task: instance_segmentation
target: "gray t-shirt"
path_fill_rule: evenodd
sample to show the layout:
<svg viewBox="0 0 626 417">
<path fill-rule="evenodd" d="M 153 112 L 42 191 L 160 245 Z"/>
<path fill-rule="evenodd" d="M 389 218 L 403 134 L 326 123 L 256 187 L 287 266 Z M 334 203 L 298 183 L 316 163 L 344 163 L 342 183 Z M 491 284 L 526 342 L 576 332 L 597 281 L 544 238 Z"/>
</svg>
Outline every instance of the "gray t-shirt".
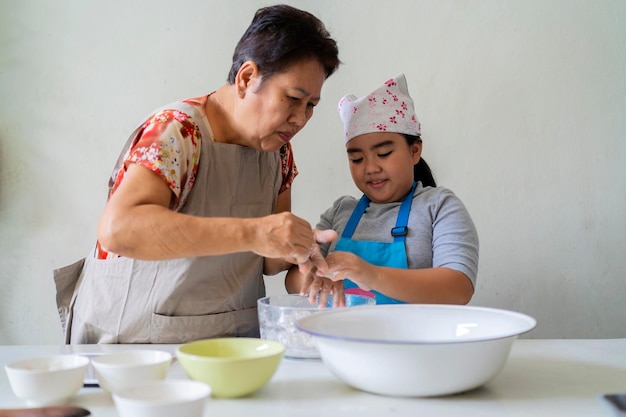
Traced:
<svg viewBox="0 0 626 417">
<path fill-rule="evenodd" d="M 476 285 L 479 253 L 479 241 L 475 226 L 467 210 L 459 198 L 450 190 L 443 187 L 424 187 L 419 182 L 414 192 L 405 244 L 409 269 L 416 269 L 438 267 L 445 267 L 462 272 Z M 391 229 L 395 226 L 401 201 L 382 204 L 370 203 L 357 226 L 352 239 L 385 242 L 392 242 Z M 316 229 L 333 229 L 341 236 L 346 224 L 359 200 L 351 196 L 344 196 L 337 199 L 332 206 L 322 214 Z M 322 245 L 322 253 L 325 255 L 334 249 L 335 243 Z"/>
</svg>

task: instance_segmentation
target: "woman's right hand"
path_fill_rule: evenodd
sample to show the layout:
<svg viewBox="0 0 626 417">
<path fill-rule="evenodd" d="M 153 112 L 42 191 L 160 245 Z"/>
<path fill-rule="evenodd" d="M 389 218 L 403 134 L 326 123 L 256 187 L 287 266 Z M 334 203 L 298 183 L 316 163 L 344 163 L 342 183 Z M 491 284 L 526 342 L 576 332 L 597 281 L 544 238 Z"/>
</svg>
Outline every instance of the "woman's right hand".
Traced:
<svg viewBox="0 0 626 417">
<path fill-rule="evenodd" d="M 268 258 L 281 258 L 293 264 L 298 265 L 303 273 L 307 273 L 314 267 L 324 272 L 327 268 L 326 262 L 319 252 L 319 243 L 328 243 L 336 238 L 336 232 L 331 230 L 325 231 L 313 230 L 307 221 L 289 212 L 282 212 L 277 214 L 270 215 L 262 218 L 260 226 L 256 228 L 256 236 L 253 252 Z"/>
<path fill-rule="evenodd" d="M 306 262 L 310 257 L 315 240 L 313 231 L 310 224 L 305 220 L 289 212 L 283 212 L 263 217 L 259 220 L 261 222 L 254 227 L 255 233 L 252 251 L 257 254 L 269 258 L 281 258 L 293 264 L 301 264 Z"/>
</svg>

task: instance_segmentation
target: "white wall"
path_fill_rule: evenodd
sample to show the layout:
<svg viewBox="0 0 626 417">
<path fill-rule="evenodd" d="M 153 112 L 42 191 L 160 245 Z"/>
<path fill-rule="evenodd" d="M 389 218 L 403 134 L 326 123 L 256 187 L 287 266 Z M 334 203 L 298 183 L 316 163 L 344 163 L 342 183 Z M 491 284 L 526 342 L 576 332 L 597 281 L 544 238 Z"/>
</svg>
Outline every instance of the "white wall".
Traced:
<svg viewBox="0 0 626 417">
<path fill-rule="evenodd" d="M 322 17 L 339 44 L 343 66 L 326 84 L 315 117 L 294 142 L 300 174 L 295 184 L 293 210 L 313 224 L 338 195 L 356 192 L 348 172 L 335 103 L 345 92 L 363 95 L 392 75 L 405 71 L 423 128 L 424 156 L 435 171 L 439 183 L 453 189 L 467 205 L 480 232 L 481 252 L 478 285 L 472 304 L 508 308 L 534 315 L 540 324 L 527 338 L 626 337 L 626 151 L 623 138 L 626 126 L 626 2 L 619 0 L 441 1 L 305 0 L 288 2 Z M 105 201 L 107 177 L 122 144 L 137 122 L 152 109 L 173 100 L 205 94 L 225 82 L 233 47 L 257 9 L 270 1 L 164 1 L 0 0 L 0 344 L 40 344 L 61 342 L 51 270 L 84 256 L 95 241 L 95 227 Z M 281 276 L 268 279 L 270 293 L 283 292 Z"/>
</svg>

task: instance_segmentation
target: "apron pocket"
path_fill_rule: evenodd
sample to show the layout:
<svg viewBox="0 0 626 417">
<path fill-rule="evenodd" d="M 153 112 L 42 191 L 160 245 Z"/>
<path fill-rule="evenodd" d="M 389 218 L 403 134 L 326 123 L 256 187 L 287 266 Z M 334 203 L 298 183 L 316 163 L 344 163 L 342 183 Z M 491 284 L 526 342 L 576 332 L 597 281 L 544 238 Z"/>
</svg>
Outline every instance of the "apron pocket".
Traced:
<svg viewBox="0 0 626 417">
<path fill-rule="evenodd" d="M 118 343 L 118 336 L 121 319 L 127 300 L 130 271 L 132 267 L 132 260 L 125 258 L 120 258 L 109 260 L 99 260 L 89 256 L 85 262 L 83 276 L 76 292 L 76 298 L 73 308 L 73 321 L 71 325 L 71 344 Z"/>
<path fill-rule="evenodd" d="M 184 343 L 196 340 L 220 337 L 259 337 L 258 315 L 257 308 L 253 307 L 243 310 L 199 316 L 167 316 L 156 313 L 152 314 L 150 329 L 150 343 Z"/>
</svg>

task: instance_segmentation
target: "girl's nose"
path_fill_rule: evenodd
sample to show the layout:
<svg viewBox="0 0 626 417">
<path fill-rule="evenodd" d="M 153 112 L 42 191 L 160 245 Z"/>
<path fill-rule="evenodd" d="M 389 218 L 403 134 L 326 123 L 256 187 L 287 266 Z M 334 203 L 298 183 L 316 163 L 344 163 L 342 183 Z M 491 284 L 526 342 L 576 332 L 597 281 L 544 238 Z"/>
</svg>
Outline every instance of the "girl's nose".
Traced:
<svg viewBox="0 0 626 417">
<path fill-rule="evenodd" d="M 370 159 L 366 160 L 366 172 L 369 173 L 375 173 L 380 172 L 381 168 L 379 164 L 377 163 L 376 159 Z"/>
</svg>

